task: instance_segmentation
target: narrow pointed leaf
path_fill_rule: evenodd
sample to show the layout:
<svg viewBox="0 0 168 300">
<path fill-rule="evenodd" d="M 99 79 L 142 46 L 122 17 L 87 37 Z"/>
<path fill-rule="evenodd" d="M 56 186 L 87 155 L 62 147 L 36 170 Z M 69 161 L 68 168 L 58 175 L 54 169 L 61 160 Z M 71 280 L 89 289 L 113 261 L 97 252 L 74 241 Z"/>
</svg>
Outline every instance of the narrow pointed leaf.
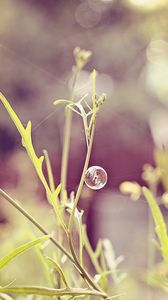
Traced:
<svg viewBox="0 0 168 300">
<path fill-rule="evenodd" d="M 60 275 L 62 279 L 65 284 L 66 287 L 68 287 L 68 284 L 62 269 L 61 268 L 56 262 L 56 261 L 51 258 L 46 256 L 46 258 L 48 261 L 53 267 Z"/>
<path fill-rule="evenodd" d="M 23 253 L 32 247 L 50 238 L 48 237 L 50 236 L 45 236 L 41 237 L 33 241 L 31 241 L 20 246 L 13 251 L 12 251 L 1 259 L 0 262 L 0 269 L 2 269 L 4 267 L 16 257 Z"/>
<path fill-rule="evenodd" d="M 152 215 L 155 223 L 155 230 L 161 246 L 161 250 L 163 257 L 168 264 L 168 238 L 166 225 L 161 211 L 153 195 L 150 191 L 150 190 L 145 187 L 143 187 L 143 192 L 146 199 L 148 203 L 151 210 Z"/>
<path fill-rule="evenodd" d="M 0 93 L 0 100 L 3 104 L 11 118 L 16 127 L 19 132 L 21 136 L 22 142 L 22 144 L 26 150 L 28 155 L 30 158 L 34 166 L 39 177 L 45 188 L 47 193 L 50 193 L 50 190 L 47 183 L 43 173 L 42 167 L 42 163 L 43 161 L 42 157 L 38 158 L 36 154 L 32 143 L 31 132 L 31 122 L 29 121 L 25 129 L 19 118 L 11 106 L 8 101 L 2 93 Z"/>
<path fill-rule="evenodd" d="M 53 194 L 53 199 L 56 199 L 60 193 L 61 191 L 61 184 L 59 184 L 55 190 Z"/>
</svg>

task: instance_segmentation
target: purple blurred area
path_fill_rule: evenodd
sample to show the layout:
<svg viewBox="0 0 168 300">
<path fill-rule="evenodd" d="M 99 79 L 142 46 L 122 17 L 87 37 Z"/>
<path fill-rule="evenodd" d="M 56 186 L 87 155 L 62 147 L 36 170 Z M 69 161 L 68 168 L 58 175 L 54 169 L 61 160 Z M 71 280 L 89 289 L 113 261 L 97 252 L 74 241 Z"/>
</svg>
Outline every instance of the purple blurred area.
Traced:
<svg viewBox="0 0 168 300">
<path fill-rule="evenodd" d="M 98 91 L 107 93 L 107 101 L 99 115 L 97 122 L 97 127 L 91 163 L 104 167 L 108 173 L 109 178 L 107 188 L 117 188 L 119 183 L 125 180 L 136 180 L 141 182 L 140 173 L 143 163 L 152 162 L 153 144 L 148 123 L 148 119 L 152 110 L 162 105 L 158 100 L 156 94 L 151 91 L 146 84 L 148 63 L 146 51 L 152 39 L 162 34 L 163 21 L 156 17 L 162 15 L 166 23 L 167 8 L 145 12 L 139 11 L 125 1 L 102 1 L 98 0 L 76 1 L 51 0 L 47 1 L 1 1 L 0 40 L 0 59 L 1 63 L 0 72 L 1 91 L 5 94 L 24 123 L 31 119 L 33 124 L 33 137 L 36 148 L 39 154 L 43 148 L 47 148 L 54 165 L 56 180 L 59 181 L 59 176 L 64 118 L 63 107 L 53 107 L 52 102 L 58 98 L 68 98 L 69 92 L 68 84 L 71 74 L 71 68 L 74 62 L 72 54 L 74 47 L 78 46 L 93 51 L 93 56 L 82 75 L 81 80 L 87 80 L 88 72 L 95 68 L 99 71 Z M 75 117 L 74 125 L 72 136 L 72 142 L 68 185 L 70 190 L 76 188 L 84 159 L 85 145 L 82 137 L 83 131 L 79 118 Z M 14 127 L 3 108 L 1 106 L 0 117 L 0 142 L 1 164 L 4 164 L 9 155 L 19 147 L 19 137 Z M 1 174 L 1 184 L 3 179 L 3 174 Z"/>
</svg>

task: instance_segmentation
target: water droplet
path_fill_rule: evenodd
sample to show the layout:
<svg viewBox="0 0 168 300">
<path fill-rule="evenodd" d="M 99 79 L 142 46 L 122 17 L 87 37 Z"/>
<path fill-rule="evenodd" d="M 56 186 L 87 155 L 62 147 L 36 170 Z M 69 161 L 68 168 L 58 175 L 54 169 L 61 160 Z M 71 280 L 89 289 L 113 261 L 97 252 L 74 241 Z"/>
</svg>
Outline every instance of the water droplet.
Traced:
<svg viewBox="0 0 168 300">
<path fill-rule="evenodd" d="M 102 188 L 106 185 L 107 181 L 107 174 L 105 170 L 102 167 L 98 166 L 92 166 L 91 168 L 90 166 L 86 172 L 86 175 L 85 182 L 88 187 L 92 189 L 97 190 Z"/>
</svg>

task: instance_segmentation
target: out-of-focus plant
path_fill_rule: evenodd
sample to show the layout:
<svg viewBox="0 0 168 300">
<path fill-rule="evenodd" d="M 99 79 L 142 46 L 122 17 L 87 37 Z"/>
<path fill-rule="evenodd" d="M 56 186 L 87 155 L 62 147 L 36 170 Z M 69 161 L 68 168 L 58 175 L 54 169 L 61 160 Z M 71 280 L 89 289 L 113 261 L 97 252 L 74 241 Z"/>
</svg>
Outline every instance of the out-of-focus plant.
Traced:
<svg viewBox="0 0 168 300">
<path fill-rule="evenodd" d="M 125 194 L 129 194 L 130 198 L 133 200 L 138 200 L 144 196 L 149 206 L 148 221 L 148 255 L 147 272 L 141 277 L 152 287 L 160 288 L 168 294 L 168 236 L 166 222 L 165 222 L 161 208 L 161 206 L 167 207 L 168 203 L 168 198 L 166 180 L 167 182 L 166 173 L 166 166 L 162 161 L 166 162 L 167 154 L 166 150 L 160 151 L 155 149 L 155 156 L 157 156 L 156 160 L 158 163 L 155 168 L 149 164 L 144 164 L 142 172 L 142 177 L 148 187 L 142 187 L 136 182 L 123 182 L 120 186 L 120 191 Z M 163 259 L 159 264 L 156 260 L 156 249 L 160 252 Z M 158 188 L 160 182 L 165 190 L 162 195 L 158 197 Z M 154 293 L 153 289 L 149 289 L 148 292 L 147 299 L 153 299 Z"/>
<path fill-rule="evenodd" d="M 95 129 L 97 114 L 105 100 L 104 94 L 98 96 L 96 93 L 96 79 L 97 73 L 94 69 L 91 74 L 92 80 L 92 104 L 88 104 L 88 96 L 84 95 L 80 100 L 76 99 L 75 93 L 75 89 L 78 76 L 81 70 L 89 60 L 91 56 L 91 52 L 77 48 L 74 51 L 75 60 L 76 64 L 73 68 L 73 76 L 70 100 L 62 99 L 54 101 L 54 106 L 63 103 L 66 105 L 65 109 L 66 115 L 61 174 L 61 182 L 56 188 L 54 180 L 50 160 L 46 150 L 43 151 L 43 155 L 38 156 L 34 148 L 31 134 L 32 130 L 30 120 L 25 128 L 19 118 L 8 101 L 2 93 L 0 95 L 0 101 L 4 106 L 17 129 L 21 137 L 22 145 L 25 149 L 45 190 L 47 199 L 55 214 L 56 226 L 56 231 L 53 227 L 53 233 L 48 233 L 43 222 L 39 223 L 39 221 L 20 205 L 20 203 L 7 194 L 4 190 L 0 189 L 0 195 L 12 205 L 41 232 L 45 236 L 39 237 L 34 237 L 34 231 L 29 231 L 29 236 L 32 240 L 14 249 L 10 253 L 6 253 L 0 260 L 0 267 L 2 274 L 5 267 L 18 256 L 34 246 L 37 255 L 39 259 L 37 263 L 41 262 L 44 268 L 46 277 L 50 286 L 25 285 L 19 286 L 10 282 L 0 287 L 0 299 L 13 299 L 11 295 L 17 297 L 23 295 L 29 299 L 41 299 L 45 296 L 60 299 L 63 295 L 66 299 L 77 297 L 84 297 L 88 299 L 93 296 L 106 299 L 121 298 L 118 285 L 124 276 L 118 273 L 117 266 L 120 260 L 115 258 L 110 242 L 99 240 L 95 252 L 91 246 L 87 234 L 86 225 L 82 222 L 83 211 L 78 211 L 78 204 L 85 179 L 85 175 L 88 167 L 91 153 Z M 86 141 L 86 157 L 79 185 L 76 193 L 72 192 L 69 196 L 67 192 L 67 172 L 71 129 L 72 115 L 73 112 L 79 115 L 83 122 Z M 94 276 L 88 272 L 84 259 L 84 251 L 85 249 L 95 270 Z M 52 248 L 46 251 L 45 243 L 49 243 L 56 247 L 54 252 Z M 44 161 L 46 164 L 48 179 L 45 176 L 43 169 Z M 113 285 L 109 284 L 112 275 Z M 50 216 L 46 212 L 46 218 Z M 113 296 L 109 296 L 112 292 Z"/>
<path fill-rule="evenodd" d="M 161 253 L 163 258 L 163 262 L 158 265 L 153 265 L 151 269 L 149 269 L 146 277 L 148 284 L 154 287 L 158 287 L 165 291 L 167 294 L 168 292 L 168 240 L 167 227 L 163 217 L 162 213 L 156 200 L 154 196 L 150 190 L 145 187 L 143 187 L 143 193 L 149 205 L 153 218 L 155 225 L 155 231 L 159 242 L 160 243 L 156 242 L 155 247 L 157 247 L 160 252 Z"/>
</svg>

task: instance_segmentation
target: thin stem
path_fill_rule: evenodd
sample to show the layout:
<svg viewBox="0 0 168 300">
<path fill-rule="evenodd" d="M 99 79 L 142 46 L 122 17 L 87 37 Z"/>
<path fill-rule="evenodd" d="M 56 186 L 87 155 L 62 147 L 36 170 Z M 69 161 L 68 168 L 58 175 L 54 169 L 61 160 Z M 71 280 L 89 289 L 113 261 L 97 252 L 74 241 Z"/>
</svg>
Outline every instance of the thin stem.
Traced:
<svg viewBox="0 0 168 300">
<path fill-rule="evenodd" d="M 94 282 L 90 275 L 88 274 L 86 270 L 82 268 L 78 259 L 76 255 L 76 254 L 73 243 L 72 236 L 73 235 L 69 235 L 69 241 L 71 252 L 78 268 L 80 269 L 78 270 L 81 270 L 84 276 L 84 278 L 86 278 L 88 283 L 96 290 L 100 292 L 104 293 L 104 297 L 107 297 L 107 295 L 103 292 L 98 284 Z"/>
<path fill-rule="evenodd" d="M 68 160 L 70 144 L 71 122 L 72 124 L 72 113 L 71 109 L 67 108 L 66 111 L 66 116 L 64 134 L 63 149 L 61 167 L 61 182 L 62 186 L 61 193 L 61 201 L 63 201 L 66 189 L 67 182 L 67 178 Z M 75 68 L 74 75 L 73 79 L 71 95 L 71 100 L 74 101 L 75 88 L 77 80 L 78 75 L 80 70 L 76 67 Z"/>
<path fill-rule="evenodd" d="M 85 174 L 88 167 L 89 162 L 92 148 L 94 135 L 95 129 L 95 122 L 94 120 L 93 125 L 91 135 L 90 143 L 89 144 L 86 157 L 80 182 L 78 188 L 74 203 L 72 211 L 70 217 L 68 229 L 68 233 L 69 243 L 72 255 L 77 265 L 77 266 L 82 272 L 87 281 L 93 288 L 97 290 L 102 291 L 100 287 L 100 286 L 93 282 L 93 280 L 87 272 L 81 265 L 76 254 L 73 244 L 72 235 L 72 231 L 74 219 L 75 210 L 77 206 L 81 193 L 83 186 L 85 178 Z"/>
<path fill-rule="evenodd" d="M 106 265 L 105 258 L 102 246 L 102 243 L 101 245 L 101 250 L 100 257 L 100 261 L 103 272 L 101 274 L 102 281 L 101 279 L 102 284 L 101 286 L 103 285 L 104 290 L 107 290 L 107 284 L 108 282 L 107 277 L 108 273 Z"/>
<path fill-rule="evenodd" d="M 155 257 L 156 253 L 154 244 L 151 241 L 153 237 L 154 239 L 155 231 L 154 224 L 152 215 L 149 207 L 148 209 L 148 239 L 147 260 L 147 267 L 149 272 L 154 265 L 155 261 Z M 151 287 L 148 287 L 147 298 L 147 300 L 152 300 L 154 295 L 152 290 Z M 156 195 L 156 186 L 152 184 L 150 186 L 150 190 L 152 191 L 153 195 L 157 196 Z"/>
<path fill-rule="evenodd" d="M 84 243 L 83 245 L 82 231 L 82 225 L 80 225 L 79 232 L 79 260 L 81 265 L 83 266 L 83 249 Z"/>
<path fill-rule="evenodd" d="M 70 217 L 68 228 L 69 233 L 73 232 L 72 231 L 73 224 L 74 220 L 74 216 L 77 205 L 80 197 L 83 186 L 85 179 L 85 175 L 89 164 L 91 153 L 93 142 L 94 135 L 95 131 L 95 120 L 93 123 L 91 135 L 90 140 L 89 146 L 88 147 L 85 161 L 81 178 L 76 195 L 72 211 Z"/>
<path fill-rule="evenodd" d="M 49 186 L 52 193 L 56 192 L 55 191 L 55 186 L 53 173 L 51 164 L 50 159 L 48 153 L 48 151 L 44 149 L 43 152 L 46 164 L 47 171 L 48 177 Z M 61 229 L 59 225 L 59 221 L 57 220 L 56 219 L 57 224 L 57 228 L 56 235 L 57 240 L 60 244 L 61 233 Z M 57 288 L 61 288 L 61 280 L 59 272 L 58 271 L 56 275 L 57 279 Z M 58 248 L 57 251 L 57 258 L 60 262 L 60 252 Z M 57 300 L 59 300 L 61 299 L 59 295 L 57 298 Z M 54 208 L 54 205 L 53 206 Z M 56 213 L 56 210 L 55 211 Z"/>
<path fill-rule="evenodd" d="M 17 294 L 26 295 L 40 295 L 53 297 L 54 296 L 63 296 L 67 295 L 74 296 L 82 296 L 89 295 L 94 296 L 105 297 L 103 293 L 96 291 L 92 290 L 80 289 L 76 289 L 72 288 L 68 289 L 57 289 L 44 287 L 36 286 L 18 286 L 14 287 L 0 287 L 0 292 L 3 293 Z"/>
<path fill-rule="evenodd" d="M 97 273 L 100 274 L 102 273 L 102 270 L 99 264 L 98 258 L 96 257 L 91 245 L 87 235 L 86 226 L 83 226 L 82 230 L 83 228 L 82 234 L 83 232 L 84 245 L 86 249 L 86 250 L 88 253 L 92 263 Z"/>
<path fill-rule="evenodd" d="M 67 175 L 68 163 L 68 159 L 70 144 L 70 138 L 71 128 L 72 116 L 72 112 L 70 109 L 66 109 L 66 117 L 64 133 L 63 152 L 62 156 L 61 171 L 61 183 L 62 187 L 61 192 L 61 201 L 63 202 L 64 197 L 66 189 L 67 181 Z"/>
<path fill-rule="evenodd" d="M 72 255 L 79 269 L 80 270 L 81 270 L 88 282 L 93 287 L 98 290 L 102 290 L 101 289 L 97 284 L 95 284 L 90 276 L 82 266 L 79 261 L 76 254 L 75 250 L 73 246 L 72 233 L 74 218 L 76 208 L 80 197 L 84 182 L 85 178 L 86 170 L 87 170 L 91 154 L 95 129 L 95 121 L 94 121 L 92 129 L 90 142 L 88 147 L 85 161 L 81 178 L 78 188 L 76 196 L 74 202 L 72 210 L 70 217 L 68 228 L 68 233 L 69 243 Z"/>
<path fill-rule="evenodd" d="M 150 208 L 148 208 L 148 239 L 147 260 L 147 264 L 148 272 L 154 266 L 155 258 L 155 247 L 151 241 L 154 236 L 154 229 L 153 218 L 151 214 Z M 148 287 L 147 298 L 147 300 L 152 300 L 153 298 L 153 292 L 151 287 Z"/>
<path fill-rule="evenodd" d="M 93 79 L 92 91 L 92 95 L 93 107 L 95 107 L 96 103 L 96 76 L 97 74 L 95 68 L 92 73 Z"/>
<path fill-rule="evenodd" d="M 47 170 L 49 185 L 51 192 L 53 192 L 54 194 L 55 188 L 55 187 L 53 175 L 51 164 L 47 150 L 44 149 L 43 152 L 45 159 Z"/>
</svg>

